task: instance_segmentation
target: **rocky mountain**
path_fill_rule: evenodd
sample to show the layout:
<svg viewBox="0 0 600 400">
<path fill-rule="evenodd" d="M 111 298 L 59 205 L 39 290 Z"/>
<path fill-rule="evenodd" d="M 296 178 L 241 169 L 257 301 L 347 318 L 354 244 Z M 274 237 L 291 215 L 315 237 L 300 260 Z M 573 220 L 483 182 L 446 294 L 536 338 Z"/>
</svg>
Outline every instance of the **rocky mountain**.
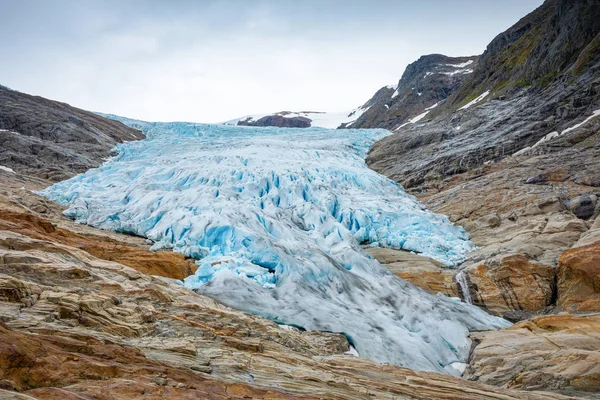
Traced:
<svg viewBox="0 0 600 400">
<path fill-rule="evenodd" d="M 121 123 L 104 118 L 94 113 L 72 107 L 65 103 L 50 100 L 37 96 L 32 96 L 0 86 L 0 165 L 20 173 L 25 173 L 53 181 L 60 181 L 97 165 L 110 154 L 117 143 L 145 138 L 140 131 L 127 127 Z"/>
<path fill-rule="evenodd" d="M 237 125 L 242 126 L 264 126 L 284 127 L 303 128 L 310 127 L 312 120 L 306 117 L 302 116 L 287 116 L 279 114 L 269 115 L 262 117 L 255 121 L 252 117 L 249 117 L 244 120 L 237 121 Z"/>
<path fill-rule="evenodd" d="M 449 57 L 439 54 L 423 56 L 407 67 L 397 85 L 382 87 L 362 108 L 369 108 L 352 124 L 352 128 L 371 128 L 376 127 L 390 129 L 396 128 L 400 125 L 417 122 L 425 116 L 427 112 L 435 107 L 445 100 L 469 78 L 478 64 L 478 57 Z"/>
<path fill-rule="evenodd" d="M 444 177 L 465 172 L 491 162 L 495 162 L 533 145 L 539 153 L 551 145 L 535 146 L 543 138 L 563 132 L 592 115 L 600 106 L 600 95 L 598 91 L 598 78 L 600 66 L 598 49 L 600 25 L 598 17 L 600 5 L 595 1 L 566 1 L 550 0 L 493 40 L 467 79 L 417 125 L 413 124 L 404 125 L 400 119 L 392 126 L 399 131 L 372 148 L 368 161 L 375 169 L 399 180 L 407 187 L 426 185 L 426 181 L 437 175 Z M 382 123 L 362 124 L 358 121 L 361 127 L 379 127 Z M 414 117 L 419 109 L 408 115 Z"/>
</svg>

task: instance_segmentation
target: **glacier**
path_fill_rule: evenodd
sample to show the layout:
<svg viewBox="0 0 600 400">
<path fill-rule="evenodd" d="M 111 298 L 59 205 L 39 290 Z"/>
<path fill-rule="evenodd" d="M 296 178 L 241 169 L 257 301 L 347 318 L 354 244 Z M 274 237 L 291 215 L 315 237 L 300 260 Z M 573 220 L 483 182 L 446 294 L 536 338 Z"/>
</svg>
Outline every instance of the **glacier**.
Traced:
<svg viewBox="0 0 600 400">
<path fill-rule="evenodd" d="M 363 251 L 363 246 L 379 246 L 416 252 L 434 258 L 451 267 L 461 262 L 473 247 L 466 232 L 443 216 L 427 210 L 399 185 L 369 169 L 363 161 L 371 144 L 390 132 L 383 130 L 346 130 L 239 127 L 178 122 L 156 123 L 109 116 L 146 133 L 147 139 L 118 145 L 114 156 L 100 166 L 43 190 L 41 194 L 68 207 L 64 215 L 95 227 L 147 237 L 154 242 L 152 249 L 170 249 L 198 260 L 197 272 L 180 283 L 229 306 L 265 317 L 277 323 L 309 329 L 343 333 L 362 357 L 415 369 L 461 375 L 454 366 L 467 362 L 470 346 L 469 331 L 501 328 L 510 325 L 506 320 L 491 316 L 474 306 L 444 296 L 429 294 L 394 275 Z"/>
</svg>

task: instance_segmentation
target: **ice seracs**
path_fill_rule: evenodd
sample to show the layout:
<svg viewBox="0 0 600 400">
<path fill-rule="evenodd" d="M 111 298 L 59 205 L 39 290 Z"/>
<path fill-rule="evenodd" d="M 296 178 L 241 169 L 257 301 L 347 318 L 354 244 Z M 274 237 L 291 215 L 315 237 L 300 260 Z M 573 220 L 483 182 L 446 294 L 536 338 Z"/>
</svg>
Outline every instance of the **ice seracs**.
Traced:
<svg viewBox="0 0 600 400">
<path fill-rule="evenodd" d="M 118 155 L 101 166 L 44 190 L 43 195 L 68 206 L 65 214 L 83 223 L 102 228 L 144 236 L 155 242 L 153 249 L 171 249 L 199 260 L 197 273 L 185 279 L 184 285 L 232 307 L 263 316 L 281 324 L 342 333 L 347 336 L 361 357 L 402 365 L 416 369 L 460 374 L 455 365 L 466 362 L 470 348 L 469 331 L 504 327 L 508 322 L 487 314 L 478 308 L 441 296 L 431 295 L 397 277 L 364 252 L 362 245 L 382 246 L 419 252 L 452 266 L 464 259 L 472 247 L 465 230 L 454 225 L 445 217 L 426 210 L 397 184 L 367 168 L 364 162 L 366 152 L 374 141 L 390 133 L 383 130 L 343 130 L 237 127 L 183 123 L 156 123 L 119 119 L 126 124 L 143 130 L 148 139 L 117 146 Z"/>
</svg>

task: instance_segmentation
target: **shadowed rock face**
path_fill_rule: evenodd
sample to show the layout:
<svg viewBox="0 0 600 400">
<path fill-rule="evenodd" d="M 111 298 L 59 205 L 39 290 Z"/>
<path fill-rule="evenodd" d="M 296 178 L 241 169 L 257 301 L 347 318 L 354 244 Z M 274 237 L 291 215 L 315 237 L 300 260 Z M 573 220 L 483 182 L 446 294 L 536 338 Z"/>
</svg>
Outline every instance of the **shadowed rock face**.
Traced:
<svg viewBox="0 0 600 400">
<path fill-rule="evenodd" d="M 71 107 L 67 104 L 25 94 L 0 86 L 0 164 L 21 173 L 25 173 L 53 181 L 60 181 L 98 165 L 108 156 L 117 143 L 145 138 L 141 132 L 127 127 L 119 122 L 107 119 L 90 112 Z"/>
</svg>

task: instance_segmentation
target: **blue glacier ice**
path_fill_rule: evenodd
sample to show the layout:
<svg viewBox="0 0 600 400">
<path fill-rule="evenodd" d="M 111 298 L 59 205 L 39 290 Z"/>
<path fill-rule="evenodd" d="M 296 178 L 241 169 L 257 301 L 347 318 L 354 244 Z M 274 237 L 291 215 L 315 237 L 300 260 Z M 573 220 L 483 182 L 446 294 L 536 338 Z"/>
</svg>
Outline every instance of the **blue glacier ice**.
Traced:
<svg viewBox="0 0 600 400">
<path fill-rule="evenodd" d="M 362 250 L 361 244 L 414 251 L 437 259 L 450 267 L 462 261 L 473 247 L 465 231 L 449 222 L 446 217 L 428 211 L 397 184 L 367 168 L 363 159 L 371 144 L 390 132 L 382 130 L 344 130 L 235 127 L 185 123 L 150 123 L 111 116 L 144 131 L 148 139 L 117 145 L 118 155 L 106 161 L 102 166 L 45 189 L 41 194 L 68 207 L 64 213 L 80 222 L 104 229 L 144 236 L 154 241 L 153 249 L 169 249 L 199 260 L 197 273 L 184 279 L 184 285 L 232 307 L 266 317 L 276 322 L 312 329 L 344 333 L 363 357 L 422 370 L 459 374 L 451 364 L 466 362 L 470 346 L 469 331 L 501 328 L 508 325 L 506 321 L 489 315 L 478 308 L 440 295 L 431 295 L 395 276 Z"/>
</svg>

